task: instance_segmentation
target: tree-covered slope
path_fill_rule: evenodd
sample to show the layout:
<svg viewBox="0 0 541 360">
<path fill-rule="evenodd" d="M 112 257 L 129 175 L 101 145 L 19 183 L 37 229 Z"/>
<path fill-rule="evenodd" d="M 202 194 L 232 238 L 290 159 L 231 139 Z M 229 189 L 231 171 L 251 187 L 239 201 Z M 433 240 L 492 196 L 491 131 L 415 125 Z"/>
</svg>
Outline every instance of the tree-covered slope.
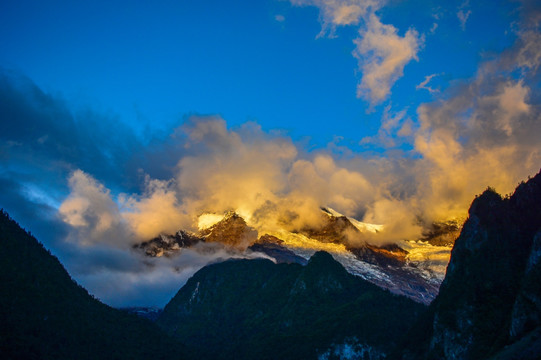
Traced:
<svg viewBox="0 0 541 360">
<path fill-rule="evenodd" d="M 268 260 L 232 260 L 208 266 L 196 273 L 168 304 L 157 323 L 174 336 L 201 350 L 198 356 L 210 358 L 241 359 L 310 359 L 327 352 L 331 353 L 347 342 L 359 355 L 372 359 L 381 359 L 425 307 L 404 297 L 394 295 L 349 273 L 326 252 L 317 252 L 306 266 L 295 264 L 275 264 Z"/>
<path fill-rule="evenodd" d="M 52 256 L 37 240 L 22 229 L 4 211 L 0 211 L 0 353 L 2 359 L 165 359 L 182 358 L 182 348 L 173 341 L 151 322 L 109 307 L 95 299 L 73 281 L 56 257 Z"/>
</svg>

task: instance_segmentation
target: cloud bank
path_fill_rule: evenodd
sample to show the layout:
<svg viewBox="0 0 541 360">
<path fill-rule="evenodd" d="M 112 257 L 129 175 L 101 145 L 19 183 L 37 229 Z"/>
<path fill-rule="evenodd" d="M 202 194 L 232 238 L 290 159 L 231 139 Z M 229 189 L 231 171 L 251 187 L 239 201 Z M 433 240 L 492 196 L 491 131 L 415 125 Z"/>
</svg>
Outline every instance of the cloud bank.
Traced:
<svg viewBox="0 0 541 360">
<path fill-rule="evenodd" d="M 418 60 L 417 55 L 423 41 L 418 32 L 413 29 L 409 29 L 403 37 L 399 36 L 395 27 L 391 25 L 382 24 L 380 20 L 376 15 L 372 14 L 369 19 L 367 29 L 359 31 L 361 37 L 355 40 L 356 48 L 353 53 L 355 57 L 359 60 L 359 67 L 363 75 L 357 89 L 357 96 L 367 99 L 373 104 L 379 103 L 386 99 L 391 92 L 392 85 L 402 76 L 405 65 L 412 60 Z"/>
</svg>

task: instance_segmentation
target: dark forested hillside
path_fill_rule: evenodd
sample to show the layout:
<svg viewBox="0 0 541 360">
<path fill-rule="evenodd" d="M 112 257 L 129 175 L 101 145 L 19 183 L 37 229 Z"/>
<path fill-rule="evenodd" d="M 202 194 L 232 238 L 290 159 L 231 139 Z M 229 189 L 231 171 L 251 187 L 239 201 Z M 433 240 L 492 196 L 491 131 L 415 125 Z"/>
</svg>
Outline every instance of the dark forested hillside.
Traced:
<svg viewBox="0 0 541 360">
<path fill-rule="evenodd" d="M 2 359 L 166 359 L 183 358 L 180 347 L 151 322 L 109 307 L 90 296 L 87 291 L 73 281 L 58 260 L 47 251 L 37 240 L 22 229 L 4 211 L 0 211 L 0 354 Z"/>
<path fill-rule="evenodd" d="M 436 299 L 408 337 L 404 346 L 397 351 L 397 357 L 407 359 L 484 359 L 494 357 L 500 359 L 539 359 L 541 355 L 541 173 L 528 181 L 519 185 L 512 196 L 504 199 L 492 189 L 488 189 L 472 203 L 467 220 L 459 237 L 455 243 L 445 279 Z"/>
<path fill-rule="evenodd" d="M 358 358 L 381 359 L 425 307 L 404 297 L 394 295 L 370 283 L 350 274 L 326 252 L 317 252 L 305 266 L 294 264 L 275 264 L 268 260 L 232 260 L 205 267 L 193 276 L 165 308 L 157 323 L 169 332 L 200 350 L 199 357 L 238 359 L 312 359 L 319 355 L 338 356 L 348 352 Z"/>
</svg>

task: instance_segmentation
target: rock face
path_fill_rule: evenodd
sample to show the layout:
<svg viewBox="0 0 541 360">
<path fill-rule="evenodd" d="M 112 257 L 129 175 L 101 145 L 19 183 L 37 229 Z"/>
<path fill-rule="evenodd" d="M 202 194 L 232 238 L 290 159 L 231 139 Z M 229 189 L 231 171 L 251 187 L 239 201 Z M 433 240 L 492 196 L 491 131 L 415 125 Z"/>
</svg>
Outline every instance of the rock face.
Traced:
<svg viewBox="0 0 541 360">
<path fill-rule="evenodd" d="M 463 221 L 453 220 L 445 222 L 435 222 L 427 226 L 425 224 L 425 231 L 423 231 L 423 237 L 421 240 L 437 246 L 453 246 L 454 242 L 458 237 L 462 228 Z"/>
<path fill-rule="evenodd" d="M 248 226 L 243 218 L 234 212 L 228 212 L 221 221 L 206 229 L 201 230 L 200 233 L 206 242 L 217 242 L 226 245 L 242 249 L 246 249 L 250 245 L 254 243 L 257 239 L 257 231 L 251 227 Z"/>
<path fill-rule="evenodd" d="M 328 213 L 322 215 L 321 226 L 316 228 L 304 228 L 300 233 L 324 242 L 329 242 L 345 244 L 348 251 L 354 255 L 356 263 L 367 264 L 377 271 L 373 273 L 351 270 L 354 274 L 358 275 L 375 284 L 396 294 L 407 296 L 416 301 L 428 305 L 437 295 L 439 287 L 439 282 L 421 275 L 422 271 L 407 260 L 408 251 L 395 244 L 389 244 L 378 246 L 363 241 L 361 231 L 345 216 L 336 216 Z M 351 260 L 345 264 L 356 265 Z"/>
<path fill-rule="evenodd" d="M 536 328 L 541 326 L 541 238 L 541 231 L 538 231 L 534 237 L 532 248 L 527 264 L 525 273 L 521 289 L 517 297 L 513 307 L 510 334 L 512 339 L 518 339 Z"/>
<path fill-rule="evenodd" d="M 368 244 L 364 244 L 361 246 L 347 246 L 348 250 L 352 252 L 359 260 L 365 261 L 365 262 L 383 267 L 403 267 L 406 263 L 406 255 L 409 253 L 395 244 L 390 244 L 379 246 Z"/>
<path fill-rule="evenodd" d="M 347 249 L 353 253 L 359 260 L 372 264 L 384 267 L 390 266 L 399 267 L 406 264 L 406 256 L 408 252 L 395 244 L 391 244 L 380 246 L 369 244 L 362 240 L 362 232 L 345 216 L 336 216 L 328 212 L 328 210 L 323 208 L 319 226 L 302 228 L 298 232 L 310 238 L 318 240 L 325 243 L 345 244 Z"/>
<path fill-rule="evenodd" d="M 507 358 L 526 359 L 530 358 L 524 347 L 502 349 L 540 331 L 541 319 L 541 249 L 540 245 L 541 231 L 541 172 L 526 183 L 520 183 L 512 197 L 503 199 L 490 188 L 474 200 L 469 211 L 469 217 L 455 243 L 446 275 L 436 299 L 431 305 L 428 313 L 416 330 L 417 344 L 404 347 L 401 358 L 458 359 L 485 359 L 505 351 Z M 540 346 L 538 337 L 537 344 L 530 336 L 528 348 Z"/>
<path fill-rule="evenodd" d="M 350 219 L 331 210 L 322 208 L 319 224 L 290 232 L 289 235 L 306 236 L 315 243 L 342 245 L 341 254 L 335 254 L 337 259 L 350 272 L 396 294 L 407 296 L 423 304 L 429 304 L 437 294 L 443 275 L 436 276 L 426 269 L 427 264 L 423 267 L 408 259 L 408 251 L 395 244 L 377 246 L 364 242 L 362 231 L 378 231 L 373 229 L 367 230 L 367 224 L 361 223 L 354 225 Z M 317 250 L 302 251 L 295 247 L 289 247 L 287 242 L 273 235 L 265 234 L 258 239 L 258 232 L 248 225 L 242 217 L 232 211 L 227 213 L 220 221 L 207 228 L 199 230 L 197 234 L 181 230 L 174 235 L 162 235 L 133 247 L 150 256 L 174 256 L 184 248 L 191 247 L 199 242 L 218 243 L 240 253 L 246 250 L 262 253 L 272 258 L 277 262 L 306 264 L 308 256 Z M 447 234 L 443 229 L 438 234 Z"/>
<path fill-rule="evenodd" d="M 316 239 L 322 242 L 330 243 L 345 244 L 349 243 L 352 239 L 360 237 L 360 232 L 349 220 L 346 216 L 334 216 L 327 213 L 325 209 L 322 210 L 320 223 L 315 227 L 305 227 L 297 231 L 310 238 Z"/>
<path fill-rule="evenodd" d="M 407 296 L 422 304 L 429 304 L 436 296 L 438 292 L 440 281 L 407 260 L 408 252 L 396 244 L 389 244 L 378 246 L 363 241 L 363 235 L 359 228 L 354 225 L 348 217 L 336 215 L 336 213 L 323 208 L 319 226 L 305 227 L 297 232 L 310 238 L 326 243 L 344 244 L 348 252 L 353 255 L 354 259 L 339 258 L 343 265 L 351 272 L 375 284 L 396 294 Z M 437 236 L 450 238 L 452 237 L 447 228 L 441 227 Z"/>
<path fill-rule="evenodd" d="M 234 212 L 228 212 L 221 221 L 205 229 L 200 230 L 197 234 L 189 231 L 179 230 L 175 235 L 162 234 L 150 240 L 135 245 L 134 248 L 144 252 L 147 255 L 153 257 L 168 256 L 172 256 L 180 252 L 182 248 L 188 248 L 200 242 L 219 243 L 240 250 L 244 250 L 257 241 L 257 231 L 251 227 L 247 225 L 244 219 Z"/>
<path fill-rule="evenodd" d="M 404 297 L 393 295 L 368 282 L 350 274 L 326 252 L 316 252 L 305 266 L 294 264 L 275 264 L 265 259 L 247 260 L 232 260 L 207 266 L 195 274 L 167 305 L 157 323 L 172 335 L 182 339 L 193 346 L 197 358 L 274 359 L 306 359 L 324 356 L 349 346 L 366 355 L 368 359 L 383 359 L 394 342 L 407 328 L 424 307 Z"/>
<path fill-rule="evenodd" d="M 169 235 L 161 234 L 157 237 L 134 246 L 134 248 L 144 251 L 146 255 L 153 257 L 167 256 L 171 256 L 177 253 L 180 249 L 192 246 L 203 240 L 203 237 L 187 231 L 181 230 L 173 235 Z"/>
</svg>

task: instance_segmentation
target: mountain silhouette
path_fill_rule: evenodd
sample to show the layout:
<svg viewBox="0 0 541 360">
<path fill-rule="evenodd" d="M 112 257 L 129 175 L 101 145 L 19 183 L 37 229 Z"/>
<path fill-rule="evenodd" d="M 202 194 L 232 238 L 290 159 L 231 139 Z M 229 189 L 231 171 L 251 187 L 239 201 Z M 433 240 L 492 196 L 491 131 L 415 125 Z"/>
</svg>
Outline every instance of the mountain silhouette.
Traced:
<svg viewBox="0 0 541 360">
<path fill-rule="evenodd" d="M 454 246 L 446 275 L 436 299 L 408 337 L 407 342 L 396 357 L 404 359 L 486 359 L 492 357 L 496 359 L 538 359 L 541 353 L 541 172 L 528 181 L 521 183 L 510 197 L 503 198 L 490 188 L 474 200 L 469 211 L 469 216 Z"/>
<path fill-rule="evenodd" d="M 112 308 L 94 298 L 83 288 L 74 282 L 56 257 L 52 255 L 32 236 L 24 230 L 2 210 L 0 210 L 0 351 L 2 359 L 175 359 L 183 358 L 183 347 L 171 339 L 151 322 Z"/>
</svg>

